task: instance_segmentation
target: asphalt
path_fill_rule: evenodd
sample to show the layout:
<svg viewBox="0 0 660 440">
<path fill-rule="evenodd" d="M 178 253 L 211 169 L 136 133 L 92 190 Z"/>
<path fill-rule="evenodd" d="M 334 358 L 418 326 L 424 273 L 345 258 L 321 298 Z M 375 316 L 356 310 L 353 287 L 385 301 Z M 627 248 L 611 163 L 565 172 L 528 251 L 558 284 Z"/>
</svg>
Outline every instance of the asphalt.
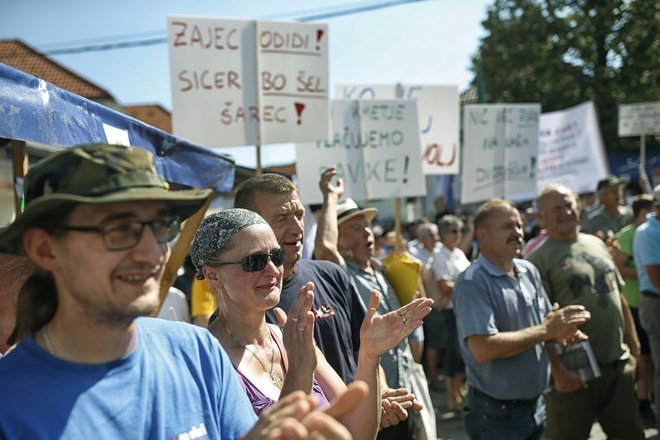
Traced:
<svg viewBox="0 0 660 440">
<path fill-rule="evenodd" d="M 463 425 L 462 417 L 460 413 L 448 410 L 446 403 L 447 401 L 445 390 L 435 391 L 431 389 L 430 393 L 434 406 L 436 416 L 438 440 L 469 440 Z M 606 440 L 607 438 L 597 421 L 593 426 L 589 440 Z M 645 428 L 645 439 L 660 440 L 660 435 L 658 435 L 658 429 L 646 423 Z"/>
</svg>

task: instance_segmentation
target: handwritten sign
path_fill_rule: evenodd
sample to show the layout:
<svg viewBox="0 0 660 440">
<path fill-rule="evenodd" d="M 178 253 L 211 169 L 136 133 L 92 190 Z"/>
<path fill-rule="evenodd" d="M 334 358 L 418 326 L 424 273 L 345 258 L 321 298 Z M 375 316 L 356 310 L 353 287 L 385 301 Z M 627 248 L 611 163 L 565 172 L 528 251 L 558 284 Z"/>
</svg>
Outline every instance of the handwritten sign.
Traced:
<svg viewBox="0 0 660 440">
<path fill-rule="evenodd" d="M 660 102 L 645 102 L 647 103 L 623 104 L 619 105 L 618 131 L 619 137 L 632 136 L 652 135 L 660 133 Z"/>
<path fill-rule="evenodd" d="M 398 100 L 373 100 L 369 101 L 337 100 L 331 104 L 332 124 L 332 136 L 330 140 L 296 145 L 297 159 L 297 169 L 301 199 L 309 203 L 322 203 L 322 195 L 317 185 L 321 172 L 330 165 L 336 165 L 340 176 L 344 182 L 346 195 L 357 200 L 403 197 L 424 195 L 426 191 L 418 150 L 419 142 L 416 108 L 414 101 Z"/>
<path fill-rule="evenodd" d="M 579 194 L 595 191 L 596 186 L 598 181 L 607 175 L 607 167 L 603 144 L 598 125 L 594 104 L 590 101 L 562 111 L 545 113 L 540 116 L 539 127 L 539 138 L 537 190 L 551 183 L 562 184 Z"/>
<path fill-rule="evenodd" d="M 423 169 L 424 175 L 451 174 L 457 174 L 459 170 L 460 159 L 459 142 L 459 96 L 457 87 L 453 86 L 418 85 L 408 84 L 385 85 L 345 84 L 336 85 L 336 94 L 344 99 L 411 99 L 416 101 L 420 134 L 420 144 Z"/>
<path fill-rule="evenodd" d="M 240 20 L 177 16 L 168 18 L 168 39 L 173 107 L 173 130 L 175 134 L 207 146 L 228 146 L 326 139 L 328 135 L 328 64 L 327 25 L 306 23 Z"/>
<path fill-rule="evenodd" d="M 464 155 L 462 163 L 461 203 L 479 202 L 494 198 L 506 198 L 510 200 L 530 200 L 536 196 L 536 173 L 537 165 L 540 104 L 492 104 L 488 105 L 465 105 L 464 110 Z"/>
</svg>

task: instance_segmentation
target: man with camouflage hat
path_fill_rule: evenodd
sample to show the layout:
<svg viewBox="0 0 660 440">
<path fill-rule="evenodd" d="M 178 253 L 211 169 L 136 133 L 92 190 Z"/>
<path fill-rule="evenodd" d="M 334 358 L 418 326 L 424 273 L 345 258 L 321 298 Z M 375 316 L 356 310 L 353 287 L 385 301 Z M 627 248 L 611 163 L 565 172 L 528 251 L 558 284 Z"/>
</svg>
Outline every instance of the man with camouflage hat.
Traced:
<svg viewBox="0 0 660 440">
<path fill-rule="evenodd" d="M 201 208 L 211 191 L 203 190 L 169 191 L 167 184 L 155 171 L 150 153 L 136 148 L 111 145 L 87 145 L 66 150 L 43 160 L 30 169 L 25 184 L 25 211 L 0 234 L 0 252 L 27 255 L 36 269 L 19 293 L 16 324 L 9 343 L 19 342 L 15 349 L 0 361 L 0 386 L 6 397 L 0 401 L 0 438 L 235 438 L 247 433 L 246 438 L 264 438 L 273 431 L 303 439 L 314 429 L 320 429 L 325 436 L 348 438 L 348 432 L 325 413 L 310 413 L 315 401 L 299 393 L 285 399 L 255 425 L 257 420 L 224 352 L 207 330 L 162 320 L 143 318 L 158 306 L 160 282 L 169 253 L 168 242 L 177 236 L 180 223 Z"/>
</svg>

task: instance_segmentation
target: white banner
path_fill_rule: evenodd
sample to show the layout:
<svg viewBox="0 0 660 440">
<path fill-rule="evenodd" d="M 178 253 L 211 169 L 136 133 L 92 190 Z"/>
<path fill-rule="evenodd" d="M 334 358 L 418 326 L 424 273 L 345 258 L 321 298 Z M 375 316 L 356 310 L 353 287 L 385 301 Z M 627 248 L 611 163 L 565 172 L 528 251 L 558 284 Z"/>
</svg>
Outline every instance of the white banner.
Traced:
<svg viewBox="0 0 660 440">
<path fill-rule="evenodd" d="M 335 91 L 337 96 L 343 99 L 393 99 L 398 98 L 415 100 L 417 104 L 418 122 L 420 133 L 420 149 L 424 174 L 428 175 L 445 174 L 457 174 L 459 170 L 460 157 L 459 144 L 459 94 L 456 86 L 417 85 L 409 84 L 387 85 L 341 84 L 336 86 Z"/>
<path fill-rule="evenodd" d="M 323 199 L 318 184 L 322 170 L 336 164 L 339 176 L 344 182 L 346 196 L 358 200 L 381 199 L 424 195 L 426 191 L 418 150 L 419 140 L 416 109 L 414 101 L 398 100 L 378 100 L 368 101 L 339 100 L 331 102 L 332 133 L 331 141 L 296 144 L 297 171 L 301 199 L 308 203 L 322 203 Z"/>
<path fill-rule="evenodd" d="M 172 114 L 174 134 L 206 146 L 224 146 L 245 145 L 326 139 L 328 135 L 328 66 L 327 25 L 318 24 L 170 16 L 168 20 L 168 39 L 173 108 Z"/>
<path fill-rule="evenodd" d="M 604 149 L 593 102 L 590 101 L 565 110 L 541 114 L 539 125 L 539 145 L 537 190 L 553 183 L 565 185 L 577 194 L 594 192 L 598 181 L 608 174 Z"/>
<path fill-rule="evenodd" d="M 536 173 L 537 165 L 540 104 L 480 104 L 464 106 L 464 152 L 462 164 L 461 204 L 479 202 L 495 198 L 504 198 L 515 201 L 530 200 L 536 196 Z"/>
<path fill-rule="evenodd" d="M 632 136 L 652 135 L 660 133 L 660 102 L 648 102 L 644 103 L 624 104 L 619 105 L 618 130 L 619 137 Z"/>
</svg>

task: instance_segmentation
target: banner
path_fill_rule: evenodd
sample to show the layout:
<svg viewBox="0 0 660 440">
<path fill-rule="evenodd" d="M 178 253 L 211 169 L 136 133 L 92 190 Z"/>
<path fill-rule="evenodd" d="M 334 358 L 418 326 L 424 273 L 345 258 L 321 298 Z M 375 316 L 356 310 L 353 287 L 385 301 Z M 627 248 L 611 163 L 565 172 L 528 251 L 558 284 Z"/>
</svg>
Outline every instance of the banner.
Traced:
<svg viewBox="0 0 660 440">
<path fill-rule="evenodd" d="M 577 194 L 594 192 L 598 181 L 605 177 L 608 173 L 604 148 L 596 116 L 594 103 L 590 101 L 562 111 L 545 113 L 540 116 L 539 129 L 538 173 L 537 190 L 541 189 L 548 184 L 561 184 L 569 188 Z"/>
<path fill-rule="evenodd" d="M 327 26 L 320 24 L 169 16 L 168 21 L 168 41 L 173 108 L 172 113 L 173 133 L 208 146 L 254 145 L 259 144 L 326 139 L 328 135 L 328 63 Z"/>
<path fill-rule="evenodd" d="M 310 204 L 322 203 L 323 199 L 318 184 L 322 171 L 332 165 L 336 165 L 339 177 L 343 179 L 346 196 L 358 200 L 381 199 L 424 195 L 426 191 L 418 150 L 419 142 L 416 107 L 414 101 L 398 100 L 372 100 L 368 101 L 336 100 L 331 103 L 332 127 L 332 138 L 328 141 L 318 141 L 314 143 L 296 144 L 297 172 L 299 183 L 300 198 Z"/>
<path fill-rule="evenodd" d="M 540 104 L 478 104 L 464 106 L 464 151 L 462 167 L 461 203 L 481 202 L 494 198 L 504 198 L 515 201 L 530 200 L 536 196 L 536 173 L 537 165 Z"/>
<path fill-rule="evenodd" d="M 411 99 L 417 102 L 418 122 L 421 143 L 420 148 L 424 175 L 451 174 L 457 174 L 459 170 L 460 159 L 459 142 L 459 95 L 457 86 L 414 85 L 409 84 L 385 85 L 341 84 L 336 86 L 335 94 L 343 99 Z"/>
<path fill-rule="evenodd" d="M 618 131 L 619 137 L 632 136 L 652 135 L 660 133 L 660 102 L 647 102 L 645 103 L 623 104 L 619 105 Z"/>
</svg>

